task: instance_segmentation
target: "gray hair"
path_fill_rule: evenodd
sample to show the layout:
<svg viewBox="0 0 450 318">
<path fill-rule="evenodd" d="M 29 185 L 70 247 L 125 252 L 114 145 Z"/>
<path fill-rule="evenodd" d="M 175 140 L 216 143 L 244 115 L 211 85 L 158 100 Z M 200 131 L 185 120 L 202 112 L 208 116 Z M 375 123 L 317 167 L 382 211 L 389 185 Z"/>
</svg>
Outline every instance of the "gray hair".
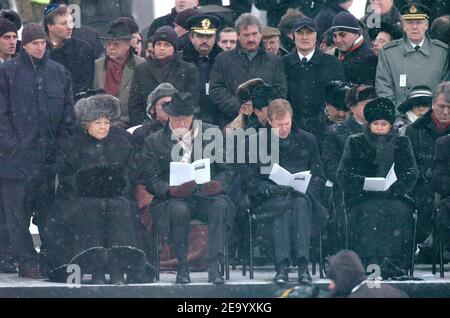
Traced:
<svg viewBox="0 0 450 318">
<path fill-rule="evenodd" d="M 261 32 L 262 28 L 262 24 L 260 20 L 255 16 L 249 13 L 244 13 L 239 16 L 235 23 L 235 28 L 237 33 L 239 34 L 242 27 L 243 28 L 247 28 L 252 25 L 257 25 L 260 32 Z"/>
<path fill-rule="evenodd" d="M 450 82 L 448 81 L 446 81 L 441 83 L 436 87 L 435 92 L 433 96 L 433 103 L 434 103 L 439 95 L 443 94 L 446 100 L 446 101 L 450 103 Z"/>
</svg>

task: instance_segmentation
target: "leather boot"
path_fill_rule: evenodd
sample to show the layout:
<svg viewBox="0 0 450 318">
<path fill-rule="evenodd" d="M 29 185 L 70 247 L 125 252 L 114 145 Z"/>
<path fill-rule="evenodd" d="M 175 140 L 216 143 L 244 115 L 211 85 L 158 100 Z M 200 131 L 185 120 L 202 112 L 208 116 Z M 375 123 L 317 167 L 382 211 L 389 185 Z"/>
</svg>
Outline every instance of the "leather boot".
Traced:
<svg viewBox="0 0 450 318">
<path fill-rule="evenodd" d="M 276 270 L 277 272 L 273 280 L 275 284 L 284 284 L 288 283 L 289 277 L 288 278 L 289 268 L 289 260 L 284 260 L 276 265 Z"/>
<path fill-rule="evenodd" d="M 305 259 L 307 258 L 302 257 L 297 261 L 298 271 L 298 283 L 302 285 L 310 285 L 312 282 L 312 278 L 309 272 L 308 267 L 308 261 Z"/>
<path fill-rule="evenodd" d="M 216 285 L 223 285 L 225 282 L 223 277 L 219 268 L 219 265 L 218 258 L 216 257 L 211 260 L 210 259 L 208 270 L 208 282 L 212 283 Z"/>
<path fill-rule="evenodd" d="M 176 278 L 176 284 L 186 284 L 191 283 L 191 281 L 189 273 L 189 268 L 188 264 L 186 260 L 182 261 L 179 261 Z"/>
<path fill-rule="evenodd" d="M 19 267 L 18 276 L 20 277 L 34 279 L 40 279 L 44 278 L 44 277 L 40 271 L 37 264 L 19 263 Z"/>
</svg>

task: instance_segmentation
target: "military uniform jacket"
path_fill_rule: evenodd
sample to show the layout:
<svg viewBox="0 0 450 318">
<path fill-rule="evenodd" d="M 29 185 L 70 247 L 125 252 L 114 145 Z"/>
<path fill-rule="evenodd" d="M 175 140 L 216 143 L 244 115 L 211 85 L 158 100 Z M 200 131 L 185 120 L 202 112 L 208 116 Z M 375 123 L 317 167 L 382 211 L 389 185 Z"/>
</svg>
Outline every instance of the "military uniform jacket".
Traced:
<svg viewBox="0 0 450 318">
<path fill-rule="evenodd" d="M 405 100 L 413 87 L 420 85 L 426 85 L 433 89 L 444 80 L 448 66 L 448 46 L 442 42 L 432 39 L 427 36 L 422 46 L 417 53 L 406 37 L 391 42 L 384 47 L 380 53 L 375 82 L 376 90 L 379 97 L 385 97 L 391 99 L 397 106 Z M 406 82 L 401 82 L 401 76 L 403 79 L 406 74 Z"/>
</svg>

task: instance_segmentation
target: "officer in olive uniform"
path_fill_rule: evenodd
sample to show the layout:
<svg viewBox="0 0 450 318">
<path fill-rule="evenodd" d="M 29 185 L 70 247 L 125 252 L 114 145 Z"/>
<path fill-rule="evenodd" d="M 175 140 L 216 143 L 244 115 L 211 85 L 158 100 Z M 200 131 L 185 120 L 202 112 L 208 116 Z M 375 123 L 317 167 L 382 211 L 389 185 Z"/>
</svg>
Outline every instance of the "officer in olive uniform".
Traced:
<svg viewBox="0 0 450 318">
<path fill-rule="evenodd" d="M 403 29 L 405 33 L 402 39 L 393 41 L 383 47 L 380 53 L 375 82 L 376 90 L 379 97 L 385 97 L 391 99 L 397 106 L 407 99 L 407 97 L 413 87 L 420 85 L 426 85 L 429 87 L 436 87 L 440 82 L 444 80 L 448 70 L 448 46 L 442 42 L 430 38 L 428 34 L 430 10 L 423 5 L 411 3 L 403 7 L 401 11 L 404 21 Z"/>
</svg>

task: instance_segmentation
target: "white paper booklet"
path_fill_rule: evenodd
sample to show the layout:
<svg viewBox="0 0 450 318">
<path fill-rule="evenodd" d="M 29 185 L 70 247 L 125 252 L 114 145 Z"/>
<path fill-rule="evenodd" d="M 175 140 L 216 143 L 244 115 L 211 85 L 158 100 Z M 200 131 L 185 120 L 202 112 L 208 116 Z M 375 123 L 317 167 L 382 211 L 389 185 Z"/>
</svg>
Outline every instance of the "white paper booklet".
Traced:
<svg viewBox="0 0 450 318">
<path fill-rule="evenodd" d="M 395 163 L 394 163 L 388 173 L 386 177 L 386 178 L 377 177 L 365 178 L 363 189 L 363 190 L 368 191 L 380 192 L 381 191 L 387 191 L 391 186 L 391 185 L 397 181 L 397 177 L 394 169 Z"/>
<path fill-rule="evenodd" d="M 198 160 L 190 164 L 189 163 L 173 162 L 170 163 L 170 186 L 178 186 L 184 183 L 195 180 L 196 184 L 203 184 L 211 181 L 210 166 L 210 158 L 206 158 L 204 159 Z"/>
<path fill-rule="evenodd" d="M 273 181 L 278 185 L 289 186 L 302 193 L 306 193 L 311 177 L 310 171 L 305 171 L 292 174 L 282 167 L 275 163 L 272 168 L 269 179 Z"/>
</svg>

